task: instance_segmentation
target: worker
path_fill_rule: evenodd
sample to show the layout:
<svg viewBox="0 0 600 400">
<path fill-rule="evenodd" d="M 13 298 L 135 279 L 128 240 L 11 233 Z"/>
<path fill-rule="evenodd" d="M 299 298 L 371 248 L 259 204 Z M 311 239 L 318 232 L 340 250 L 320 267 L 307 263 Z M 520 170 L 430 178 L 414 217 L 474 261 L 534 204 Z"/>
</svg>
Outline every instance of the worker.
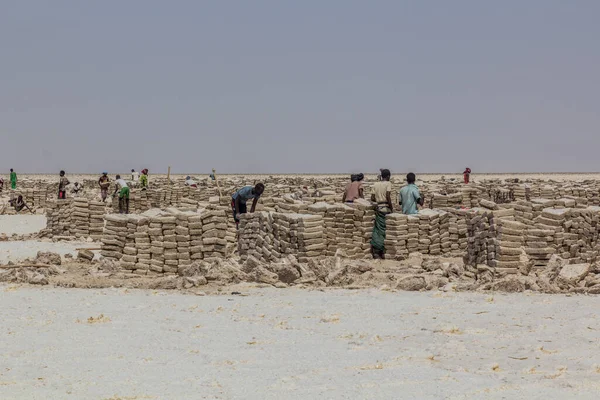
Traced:
<svg viewBox="0 0 600 400">
<path fill-rule="evenodd" d="M 194 187 L 192 188 L 197 188 L 197 183 L 189 176 L 187 176 L 185 182 L 185 186 Z"/>
<path fill-rule="evenodd" d="M 1 176 L 0 178 L 0 194 L 3 190 L 4 186 L 4 180 Z"/>
<path fill-rule="evenodd" d="M 66 199 L 66 189 L 67 187 L 70 183 L 68 179 L 66 178 L 64 169 L 63 171 L 62 169 L 60 172 L 59 188 L 58 195 L 58 199 Z"/>
<path fill-rule="evenodd" d="M 15 202 L 14 203 L 15 210 L 17 213 L 21 211 L 26 205 L 25 203 L 22 195 L 19 195 Z"/>
<path fill-rule="evenodd" d="M 139 181 L 140 175 L 140 174 L 133 169 L 131 171 L 131 178 L 132 182 L 137 183 Z"/>
<path fill-rule="evenodd" d="M 10 172 L 10 177 L 11 189 L 15 190 L 17 186 L 17 175 L 11 167 Z"/>
<path fill-rule="evenodd" d="M 362 185 L 365 176 L 361 173 L 355 175 L 351 175 L 351 182 L 347 185 L 342 198 L 342 202 L 352 203 L 359 198 L 364 198 L 364 193 Z"/>
<path fill-rule="evenodd" d="M 113 199 L 119 191 L 119 214 L 129 214 L 129 204 L 130 190 L 126 182 L 123 178 L 122 180 L 120 175 L 116 175 L 115 186 L 115 190 L 113 194 Z"/>
<path fill-rule="evenodd" d="M 107 172 L 102 172 L 102 176 L 99 179 L 98 183 L 100 187 L 101 197 L 103 202 L 106 202 L 106 199 L 108 195 L 108 190 L 110 185 L 110 181 Z"/>
<path fill-rule="evenodd" d="M 375 222 L 372 233 L 371 244 L 371 251 L 373 259 L 385 259 L 385 248 L 384 244 L 386 237 L 386 216 L 394 211 L 391 198 L 392 186 L 390 181 L 391 177 L 391 172 L 387 169 L 381 169 L 381 180 L 377 182 L 373 185 L 373 192 L 371 196 L 371 200 L 376 203 L 375 209 L 376 213 L 375 218 Z"/>
<path fill-rule="evenodd" d="M 399 203 L 402 208 L 402 212 L 407 215 L 418 214 L 418 209 L 417 205 L 423 206 L 424 202 L 424 199 L 415 183 L 416 179 L 415 173 L 411 173 L 407 174 L 407 185 L 400 189 L 399 196 Z"/>
<path fill-rule="evenodd" d="M 82 191 L 83 187 L 79 182 L 75 182 L 73 187 L 71 190 L 73 194 L 74 194 L 76 198 L 81 191 Z"/>
<path fill-rule="evenodd" d="M 141 175 L 139 180 L 140 184 L 142 190 L 146 190 L 148 187 L 148 169 L 144 169 L 141 171 Z"/>
<path fill-rule="evenodd" d="M 250 212 L 254 213 L 258 200 L 263 193 L 265 186 L 261 183 L 257 183 L 254 187 L 250 186 L 246 186 L 242 188 L 235 192 L 232 196 L 232 200 L 231 204 L 233 213 L 234 220 L 236 224 L 236 228 L 239 224 L 239 215 L 247 212 L 247 200 L 253 199 L 253 201 Z"/>
<path fill-rule="evenodd" d="M 465 184 L 468 184 L 470 180 L 471 169 L 467 167 L 463 173 L 464 181 Z"/>
</svg>

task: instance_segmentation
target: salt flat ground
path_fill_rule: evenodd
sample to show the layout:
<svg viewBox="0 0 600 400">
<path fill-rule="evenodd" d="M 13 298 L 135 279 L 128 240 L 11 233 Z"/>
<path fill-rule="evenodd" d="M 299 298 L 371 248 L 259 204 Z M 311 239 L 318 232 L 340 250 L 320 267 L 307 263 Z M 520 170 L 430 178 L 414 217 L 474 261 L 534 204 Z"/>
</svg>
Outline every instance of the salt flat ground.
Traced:
<svg viewBox="0 0 600 400">
<path fill-rule="evenodd" d="M 0 234 L 4 234 L 8 235 L 17 234 L 21 235 L 35 233 L 45 228 L 47 222 L 46 216 L 42 215 L 21 214 L 17 215 L 0 215 Z"/>
<path fill-rule="evenodd" d="M 83 241 L 59 242 L 55 243 L 47 240 L 22 240 L 18 241 L 0 242 L 0 264 L 4 264 L 9 261 L 18 262 L 27 258 L 35 258 L 38 251 L 47 251 L 59 253 L 62 256 L 69 253 L 76 257 L 77 253 L 76 248 L 89 247 L 90 243 Z M 22 215 L 4 215 L 0 216 L 0 234 L 4 234 L 11 235 L 16 233 L 21 235 L 34 233 L 39 231 L 46 226 L 46 216 L 40 215 L 20 214 Z"/>
<path fill-rule="evenodd" d="M 3 399 L 441 399 L 597 399 L 600 387 L 599 297 L 528 294 L 428 293 L 369 291 L 240 288 L 243 295 L 194 296 L 171 292 L 114 289 L 92 290 L 49 288 L 0 285 L 0 392 Z"/>
</svg>

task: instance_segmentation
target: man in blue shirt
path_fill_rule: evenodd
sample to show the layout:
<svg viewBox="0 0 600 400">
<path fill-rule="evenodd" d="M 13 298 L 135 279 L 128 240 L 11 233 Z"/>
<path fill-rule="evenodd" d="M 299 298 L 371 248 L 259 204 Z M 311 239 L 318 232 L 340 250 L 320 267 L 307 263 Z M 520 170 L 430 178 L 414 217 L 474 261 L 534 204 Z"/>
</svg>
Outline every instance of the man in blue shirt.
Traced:
<svg viewBox="0 0 600 400">
<path fill-rule="evenodd" d="M 419 190 L 415 183 L 416 178 L 415 174 L 411 172 L 407 175 L 407 179 L 408 185 L 400 189 L 399 196 L 399 203 L 402 207 L 403 214 L 409 215 L 418 213 L 418 209 L 417 205 L 423 206 L 424 202 L 423 196 L 421 195 Z"/>
<path fill-rule="evenodd" d="M 252 206 L 250 212 L 253 213 L 257 204 L 258 200 L 264 191 L 264 184 L 258 182 L 254 187 L 250 186 L 246 186 L 240 189 L 232 195 L 232 208 L 234 219 L 236 223 L 236 227 L 239 223 L 239 215 L 247 212 L 247 200 L 253 199 Z"/>
</svg>

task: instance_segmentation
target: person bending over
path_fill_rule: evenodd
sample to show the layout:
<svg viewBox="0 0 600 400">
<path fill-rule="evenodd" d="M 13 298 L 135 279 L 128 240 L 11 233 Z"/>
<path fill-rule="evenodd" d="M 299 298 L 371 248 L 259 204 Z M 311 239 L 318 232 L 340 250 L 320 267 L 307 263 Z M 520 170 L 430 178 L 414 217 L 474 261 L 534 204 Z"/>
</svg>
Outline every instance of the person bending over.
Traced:
<svg viewBox="0 0 600 400">
<path fill-rule="evenodd" d="M 253 213 L 255 210 L 258 200 L 264 191 L 264 184 L 258 182 L 254 187 L 250 186 L 246 186 L 242 188 L 235 192 L 232 196 L 232 203 L 231 203 L 233 214 L 234 220 L 236 224 L 236 228 L 239 224 L 239 215 L 247 212 L 247 201 L 251 199 L 253 200 L 250 212 Z"/>
<path fill-rule="evenodd" d="M 129 214 L 129 204 L 130 190 L 125 180 L 121 179 L 120 175 L 116 175 L 115 188 L 113 195 L 113 198 L 116 194 L 118 190 L 119 194 L 119 214 Z"/>
</svg>

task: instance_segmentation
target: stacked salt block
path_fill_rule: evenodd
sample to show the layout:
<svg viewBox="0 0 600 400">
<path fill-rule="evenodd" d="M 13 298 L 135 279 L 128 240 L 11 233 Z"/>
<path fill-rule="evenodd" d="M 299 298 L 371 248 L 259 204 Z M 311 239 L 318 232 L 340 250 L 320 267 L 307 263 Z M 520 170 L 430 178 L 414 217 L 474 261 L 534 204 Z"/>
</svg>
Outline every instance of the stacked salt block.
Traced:
<svg viewBox="0 0 600 400">
<path fill-rule="evenodd" d="M 477 207 L 479 200 L 480 190 L 473 185 L 464 185 L 461 190 L 462 200 L 462 204 L 466 207 L 472 208 L 473 207 Z"/>
<path fill-rule="evenodd" d="M 182 209 L 191 210 L 189 211 L 194 210 L 198 208 L 198 201 L 192 198 L 185 197 L 180 200 L 180 206 Z"/>
<path fill-rule="evenodd" d="M 191 254 L 191 237 L 189 225 L 190 225 L 189 219 L 197 216 L 197 213 L 189 211 L 176 213 L 177 222 L 177 226 L 175 229 L 177 245 L 178 260 L 178 267 L 184 267 L 189 265 L 192 263 Z"/>
<path fill-rule="evenodd" d="M 67 199 L 63 200 L 57 200 L 58 209 L 58 213 L 57 220 L 58 218 L 57 226 L 57 230 L 59 235 L 68 235 L 72 234 L 71 230 L 72 224 L 72 199 Z"/>
<path fill-rule="evenodd" d="M 519 200 L 514 203 L 510 205 L 515 211 L 515 220 L 524 224 L 528 225 L 532 225 L 534 217 L 532 204 L 527 201 Z"/>
<path fill-rule="evenodd" d="M 566 209 L 557 209 L 547 208 L 542 211 L 540 215 L 534 219 L 534 225 L 528 229 L 526 239 L 525 250 L 529 258 L 533 262 L 534 268 L 538 268 L 545 267 L 552 255 L 556 253 L 556 250 L 561 244 L 564 239 L 563 225 L 566 220 L 566 216 L 570 210 Z"/>
<path fill-rule="evenodd" d="M 465 264 L 469 265 L 488 264 L 488 259 L 487 253 L 488 251 L 488 240 L 490 236 L 490 230 L 489 217 L 487 212 L 479 210 L 474 210 L 467 222 L 468 236 L 468 242 L 466 254 L 464 256 L 464 260 Z"/>
<path fill-rule="evenodd" d="M 120 260 L 120 266 L 125 270 L 140 275 L 146 275 L 149 268 L 144 268 L 144 266 L 138 264 L 138 256 L 137 242 L 136 242 L 139 225 L 147 224 L 147 219 L 140 215 L 120 215 L 127 220 L 127 227 L 125 239 L 125 244 L 122 252 L 123 254 Z"/>
<path fill-rule="evenodd" d="M 281 257 L 291 254 L 296 256 L 300 262 L 306 262 L 311 257 L 318 257 L 324 255 L 326 248 L 326 241 L 324 235 L 324 228 L 323 219 L 320 215 L 300 214 L 293 214 L 273 213 L 273 224 L 274 245 L 275 249 L 278 249 Z"/>
<path fill-rule="evenodd" d="M 256 257 L 257 259 L 261 260 L 263 252 L 256 248 L 256 243 L 259 237 L 263 235 L 259 218 L 259 213 L 247 213 L 240 216 L 238 243 L 238 253 L 242 261 L 244 261 L 250 256 Z"/>
<path fill-rule="evenodd" d="M 209 260 L 222 259 L 227 257 L 227 245 L 228 243 L 226 238 L 227 230 L 227 218 L 224 210 L 208 210 L 201 214 L 201 220 L 203 233 L 202 236 L 202 248 L 203 258 Z"/>
<path fill-rule="evenodd" d="M 361 243 L 355 240 L 355 234 L 357 233 L 355 225 L 354 214 L 354 208 L 345 204 L 336 212 L 336 218 L 339 226 L 338 235 L 338 248 L 344 251 L 349 258 L 359 258 L 362 254 Z"/>
<path fill-rule="evenodd" d="M 496 202 L 490 201 L 491 200 L 480 199 L 479 202 L 479 206 L 490 210 L 496 210 L 499 208 Z"/>
<path fill-rule="evenodd" d="M 164 257 L 165 249 L 165 243 L 163 229 L 163 217 L 159 215 L 149 217 L 148 233 L 150 241 L 150 252 L 151 256 L 150 261 L 149 274 L 158 273 L 163 273 L 165 264 L 165 255 Z M 175 218 L 171 217 L 174 224 Z"/>
<path fill-rule="evenodd" d="M 89 201 L 84 198 L 75 198 L 72 204 L 74 208 L 72 214 L 72 226 L 71 233 L 78 237 L 85 237 L 89 236 L 90 232 L 90 226 L 89 215 L 90 217 Z"/>
<path fill-rule="evenodd" d="M 233 215 L 233 211 L 231 207 L 231 202 L 232 200 L 230 196 L 222 196 L 218 198 L 217 197 L 219 205 L 214 208 L 224 213 L 225 217 L 224 221 L 226 225 L 224 238 L 226 241 L 226 245 L 225 254 L 228 256 L 233 254 L 237 249 L 237 229 Z M 251 201 L 248 205 L 248 213 L 251 209 Z M 257 205 L 257 209 L 261 208 L 260 201 Z"/>
<path fill-rule="evenodd" d="M 525 185 L 515 185 L 510 187 L 511 192 L 512 190 L 512 195 L 515 201 L 524 201 L 529 199 L 530 193 L 529 187 Z"/>
<path fill-rule="evenodd" d="M 354 213 L 353 243 L 357 246 L 360 246 L 355 257 L 359 258 L 369 257 L 370 253 L 370 244 L 375 217 L 374 205 L 370 202 L 363 199 L 358 199 L 353 203 Z"/>
<path fill-rule="evenodd" d="M 544 186 L 540 188 L 540 196 L 543 198 L 550 199 L 554 199 L 558 193 L 554 187 L 547 185 Z"/>
<path fill-rule="evenodd" d="M 345 206 L 341 204 L 336 204 L 332 205 L 328 205 L 325 212 L 325 216 L 323 217 L 326 240 L 326 256 L 334 256 L 340 247 L 345 247 L 341 244 L 346 239 L 341 236 L 344 234 L 344 223 L 343 219 Z"/>
<path fill-rule="evenodd" d="M 445 208 L 449 207 L 449 205 L 448 196 L 438 193 L 432 193 L 429 197 L 431 200 L 430 205 L 431 203 L 431 208 Z"/>
<path fill-rule="evenodd" d="M 563 224 L 564 229 L 562 241 L 562 246 L 558 247 L 558 252 L 565 258 L 569 258 L 570 263 L 575 264 L 583 262 L 594 262 L 597 257 L 597 249 L 595 249 L 598 237 L 598 233 L 597 229 L 598 223 L 598 214 L 589 208 L 583 209 L 577 208 L 569 211 Z"/>
<path fill-rule="evenodd" d="M 514 201 L 514 194 L 510 189 L 501 187 L 495 187 L 490 189 L 491 199 L 495 203 L 499 204 L 503 204 L 508 203 Z M 480 204 L 481 206 L 481 201 Z"/>
<path fill-rule="evenodd" d="M 44 230 L 43 231 L 46 235 L 50 236 L 54 234 L 53 229 L 54 225 L 57 220 L 57 215 L 55 218 L 55 203 L 52 203 L 47 206 L 45 210 L 46 220 L 46 226 Z"/>
<path fill-rule="evenodd" d="M 290 194 L 287 194 L 282 197 L 282 202 L 278 203 L 276 208 L 278 212 L 285 213 L 299 213 L 304 214 L 308 212 L 308 208 L 309 204 L 303 202 L 298 200 L 293 199 Z"/>
<path fill-rule="evenodd" d="M 521 265 L 521 249 L 524 243 L 524 236 L 526 229 L 526 225 L 518 222 L 500 218 L 495 218 L 492 214 L 488 214 L 488 218 L 490 230 L 487 253 L 488 265 L 495 268 L 497 272 L 515 274 L 517 273 Z"/>
<path fill-rule="evenodd" d="M 407 243 L 407 249 L 409 253 L 419 252 L 420 245 L 419 241 L 420 229 L 420 221 L 418 215 L 407 215 L 408 236 Z"/>
<path fill-rule="evenodd" d="M 407 245 L 409 232 L 408 227 L 408 216 L 400 213 L 391 213 L 386 216 L 386 237 L 384 243 L 386 256 L 393 259 L 401 260 L 407 258 L 409 253 Z"/>
<path fill-rule="evenodd" d="M 103 233 L 104 227 L 104 216 L 106 212 L 105 204 L 103 202 L 91 200 L 89 203 L 89 234 L 92 239 L 96 240 L 100 240 Z"/>
<path fill-rule="evenodd" d="M 177 227 L 177 218 L 174 216 L 162 216 L 155 219 L 151 219 L 151 222 L 158 221 L 161 225 L 163 237 L 162 238 L 163 241 L 162 246 L 163 250 L 162 257 L 164 259 L 163 270 L 164 273 L 177 273 L 178 269 L 178 250 L 176 229 Z"/>
<path fill-rule="evenodd" d="M 455 255 L 460 252 L 461 248 L 466 249 L 467 236 L 466 219 L 463 211 L 462 215 L 459 215 L 459 210 L 448 210 L 449 217 L 448 218 L 448 231 L 441 234 L 442 244 L 442 249 L 444 253 L 451 253 Z M 461 239 L 461 231 L 462 233 L 462 242 Z"/>
<path fill-rule="evenodd" d="M 572 198 L 559 198 L 554 201 L 554 207 L 557 208 L 575 208 L 577 204 L 576 200 Z"/>
<path fill-rule="evenodd" d="M 193 262 L 197 260 L 201 260 L 203 257 L 202 247 L 203 247 L 202 237 L 203 233 L 202 226 L 202 213 L 195 213 L 195 215 L 188 217 L 188 226 L 190 238 L 190 250 L 189 248 L 190 260 Z"/>
<path fill-rule="evenodd" d="M 150 273 L 152 256 L 151 249 L 151 241 L 149 233 L 150 227 L 150 218 L 142 216 L 142 218 L 137 219 L 136 222 L 137 227 L 133 236 L 135 244 L 134 248 L 129 247 L 124 250 L 124 254 L 132 255 L 136 255 L 135 268 L 134 273 L 141 275 L 145 275 Z"/>
<path fill-rule="evenodd" d="M 534 219 L 541 215 L 542 211 L 547 208 L 552 208 L 555 204 L 555 200 L 540 198 L 534 198 L 532 199 L 531 200 L 531 204 L 533 215 L 533 219 Z"/>
<path fill-rule="evenodd" d="M 429 208 L 438 209 L 442 209 L 450 207 L 457 207 L 462 203 L 463 197 L 462 193 L 458 192 L 454 193 L 445 194 L 437 193 L 432 193 L 430 197 L 426 196 L 424 197 L 432 199 L 430 203 L 431 207 Z"/>
<path fill-rule="evenodd" d="M 241 216 L 240 221 L 240 225 L 238 245 L 238 251 L 243 261 L 252 256 L 262 262 L 267 262 L 274 261 L 280 257 L 279 253 L 274 249 L 273 240 L 274 239 L 271 214 L 267 212 L 258 212 L 252 214 L 248 213 Z"/>
<path fill-rule="evenodd" d="M 128 220 L 126 216 L 117 214 L 109 214 L 105 216 L 105 225 L 101 241 L 101 250 L 100 254 L 105 258 L 110 259 L 115 261 L 119 261 L 123 255 L 123 250 L 127 241 L 128 229 Z"/>
<path fill-rule="evenodd" d="M 418 242 L 418 252 L 425 254 L 439 255 L 441 251 L 440 242 L 440 215 L 434 210 L 423 209 L 418 212 L 417 217 L 419 221 Z"/>
<path fill-rule="evenodd" d="M 452 214 L 441 210 L 436 210 L 439 215 L 439 249 L 440 253 L 445 255 L 451 253 L 451 247 L 452 243 L 450 237 L 450 229 Z M 434 246 L 432 250 L 437 251 L 437 246 Z M 432 248 L 430 248 L 430 254 L 436 254 L 431 252 Z"/>
</svg>

